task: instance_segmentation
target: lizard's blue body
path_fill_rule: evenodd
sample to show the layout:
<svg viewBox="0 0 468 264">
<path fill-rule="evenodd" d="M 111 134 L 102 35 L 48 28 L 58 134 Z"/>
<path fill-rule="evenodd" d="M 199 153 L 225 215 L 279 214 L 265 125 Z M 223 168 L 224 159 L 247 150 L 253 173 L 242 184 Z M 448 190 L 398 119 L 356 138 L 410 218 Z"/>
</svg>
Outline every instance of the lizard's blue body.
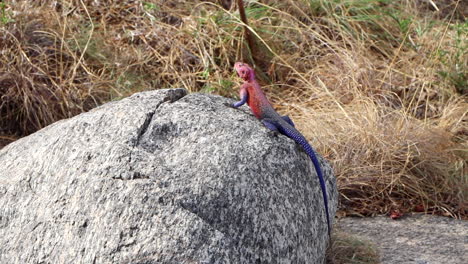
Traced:
<svg viewBox="0 0 468 264">
<path fill-rule="evenodd" d="M 313 149 L 301 133 L 295 128 L 293 123 L 288 116 L 280 116 L 271 105 L 255 79 L 255 74 L 253 69 L 247 64 L 239 62 L 235 64 L 235 68 L 239 75 L 244 80 L 244 84 L 241 86 L 240 93 L 241 99 L 242 100 L 232 105 L 236 108 L 246 103 L 247 103 L 256 117 L 261 120 L 266 127 L 274 131 L 277 131 L 286 136 L 292 139 L 297 143 L 301 145 L 313 163 L 318 176 L 322 192 L 328 228 L 329 235 L 331 231 L 331 226 L 328 207 L 328 200 L 325 183 L 319 161 L 318 160 Z"/>
</svg>

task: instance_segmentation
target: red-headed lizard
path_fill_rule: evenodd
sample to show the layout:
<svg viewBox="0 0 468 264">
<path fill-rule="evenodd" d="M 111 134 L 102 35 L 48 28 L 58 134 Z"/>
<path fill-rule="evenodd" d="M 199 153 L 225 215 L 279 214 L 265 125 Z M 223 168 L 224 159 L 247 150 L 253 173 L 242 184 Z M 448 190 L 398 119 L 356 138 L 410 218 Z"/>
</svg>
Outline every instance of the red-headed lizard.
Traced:
<svg viewBox="0 0 468 264">
<path fill-rule="evenodd" d="M 292 121 L 288 116 L 280 116 L 274 109 L 266 97 L 256 79 L 254 70 L 247 64 L 240 62 L 236 62 L 234 67 L 238 74 L 244 81 L 244 82 L 240 88 L 240 96 L 241 100 L 232 105 L 235 109 L 247 103 L 253 113 L 265 126 L 271 130 L 280 132 L 282 134 L 292 139 L 297 143 L 301 145 L 312 161 L 318 176 L 323 196 L 329 236 L 331 231 L 331 225 L 329 216 L 328 203 L 326 188 L 321 168 L 313 149 L 301 133 L 297 130 L 296 130 Z"/>
</svg>

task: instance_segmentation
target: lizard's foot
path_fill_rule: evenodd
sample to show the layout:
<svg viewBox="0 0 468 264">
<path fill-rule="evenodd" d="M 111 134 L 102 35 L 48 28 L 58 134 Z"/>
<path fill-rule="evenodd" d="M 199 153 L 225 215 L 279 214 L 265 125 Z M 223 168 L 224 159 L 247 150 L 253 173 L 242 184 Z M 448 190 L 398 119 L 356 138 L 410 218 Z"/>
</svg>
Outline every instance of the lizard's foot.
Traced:
<svg viewBox="0 0 468 264">
<path fill-rule="evenodd" d="M 246 103 L 242 101 L 238 101 L 240 102 L 237 102 L 233 104 L 232 105 L 233 108 L 238 108 Z"/>
<path fill-rule="evenodd" d="M 234 106 L 236 105 L 233 103 L 224 103 L 222 104 L 230 108 L 238 108 Z"/>
<path fill-rule="evenodd" d="M 295 127 L 295 124 L 293 122 L 290 118 L 290 117 L 286 115 L 287 116 L 282 116 L 283 121 L 284 120 L 289 124 L 294 127 Z"/>
<path fill-rule="evenodd" d="M 266 127 L 272 131 L 278 131 L 278 129 L 276 125 L 272 122 L 269 121 L 265 119 L 263 119 L 262 122 L 265 126 Z"/>
</svg>

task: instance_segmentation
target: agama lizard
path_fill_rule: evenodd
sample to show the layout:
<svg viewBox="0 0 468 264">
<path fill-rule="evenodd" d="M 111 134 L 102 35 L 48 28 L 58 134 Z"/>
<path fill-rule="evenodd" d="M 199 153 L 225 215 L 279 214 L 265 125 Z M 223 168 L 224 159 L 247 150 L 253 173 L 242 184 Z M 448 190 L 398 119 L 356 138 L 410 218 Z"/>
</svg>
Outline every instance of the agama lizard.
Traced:
<svg viewBox="0 0 468 264">
<path fill-rule="evenodd" d="M 326 188 L 321 168 L 313 149 L 301 133 L 295 129 L 294 123 L 292 121 L 288 116 L 280 116 L 274 109 L 266 97 L 256 79 L 254 70 L 247 64 L 240 62 L 236 62 L 234 67 L 238 74 L 244 81 L 240 89 L 240 96 L 241 100 L 232 105 L 234 108 L 238 108 L 247 102 L 253 113 L 265 126 L 271 130 L 280 132 L 282 134 L 292 139 L 297 143 L 301 145 L 312 161 L 318 176 L 323 196 L 328 227 L 328 233 L 330 236 L 331 228 L 328 207 L 328 202 Z"/>
</svg>

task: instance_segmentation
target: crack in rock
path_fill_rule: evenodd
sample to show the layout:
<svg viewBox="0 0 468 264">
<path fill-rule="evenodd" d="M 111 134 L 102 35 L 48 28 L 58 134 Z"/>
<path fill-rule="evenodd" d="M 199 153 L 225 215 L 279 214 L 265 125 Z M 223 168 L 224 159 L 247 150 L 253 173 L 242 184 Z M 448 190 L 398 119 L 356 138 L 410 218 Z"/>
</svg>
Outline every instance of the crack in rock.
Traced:
<svg viewBox="0 0 468 264">
<path fill-rule="evenodd" d="M 142 125 L 138 127 L 137 132 L 136 138 L 132 146 L 133 149 L 140 145 L 140 142 L 143 136 L 147 131 L 151 123 L 156 112 L 162 104 L 167 103 L 173 103 L 181 99 L 187 95 L 187 90 L 178 88 L 180 89 L 174 89 L 169 92 L 154 108 L 154 110 L 147 113 L 144 120 Z M 132 157 L 134 150 L 129 153 L 128 165 L 129 163 L 129 171 L 134 173 L 127 177 L 120 175 L 116 177 L 112 177 L 115 179 L 124 180 L 149 179 L 149 177 L 140 172 L 134 170 L 132 163 Z"/>
</svg>

